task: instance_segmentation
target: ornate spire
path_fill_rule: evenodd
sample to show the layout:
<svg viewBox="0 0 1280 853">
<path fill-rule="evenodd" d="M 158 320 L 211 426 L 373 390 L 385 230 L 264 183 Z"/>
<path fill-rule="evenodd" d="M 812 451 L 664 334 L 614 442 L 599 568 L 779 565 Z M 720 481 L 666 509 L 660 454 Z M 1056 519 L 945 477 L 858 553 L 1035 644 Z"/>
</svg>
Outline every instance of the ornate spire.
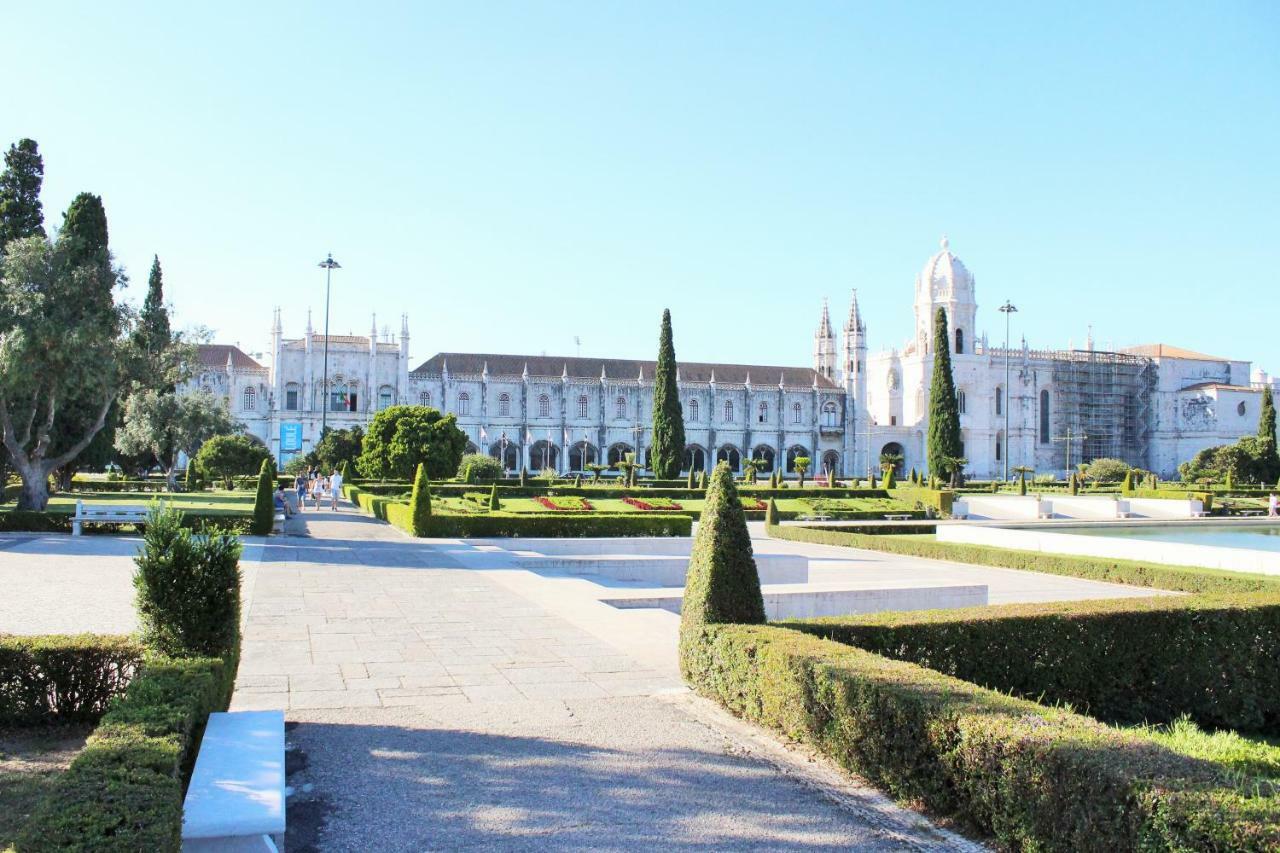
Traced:
<svg viewBox="0 0 1280 853">
<path fill-rule="evenodd" d="M 858 301 L 857 290 L 855 287 L 852 291 L 849 316 L 845 328 L 845 332 L 854 332 L 865 333 L 865 326 L 861 317 Z"/>
<path fill-rule="evenodd" d="M 606 368 L 604 363 L 602 361 L 600 380 L 603 383 L 607 381 Z"/>
<path fill-rule="evenodd" d="M 565 362 L 562 369 L 562 382 L 567 382 L 568 380 L 567 362 Z"/>
<path fill-rule="evenodd" d="M 749 370 L 746 373 L 744 384 L 744 386 L 749 392 L 751 389 L 751 380 Z"/>
<path fill-rule="evenodd" d="M 833 332 L 829 315 L 829 307 L 827 297 L 823 298 L 821 315 L 819 325 L 816 334 L 819 337 L 833 337 Z"/>
<path fill-rule="evenodd" d="M 306 333 L 309 338 L 313 333 L 312 317 L 312 313 L 310 307 L 308 307 L 307 312 L 307 316 Z"/>
</svg>

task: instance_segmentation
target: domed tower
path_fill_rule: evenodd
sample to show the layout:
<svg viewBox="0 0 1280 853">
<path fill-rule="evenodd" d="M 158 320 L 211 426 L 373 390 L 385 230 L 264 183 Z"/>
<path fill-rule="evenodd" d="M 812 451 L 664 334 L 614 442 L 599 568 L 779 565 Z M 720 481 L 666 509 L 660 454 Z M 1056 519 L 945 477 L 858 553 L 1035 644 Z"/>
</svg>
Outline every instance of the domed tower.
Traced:
<svg viewBox="0 0 1280 853">
<path fill-rule="evenodd" d="M 915 309 L 916 329 L 915 348 L 922 355 L 932 355 L 934 316 L 938 307 L 946 309 L 953 353 L 960 354 L 972 352 L 975 337 L 976 309 L 974 278 L 959 258 L 950 251 L 948 238 L 943 236 L 940 250 L 928 260 L 916 280 Z"/>
</svg>

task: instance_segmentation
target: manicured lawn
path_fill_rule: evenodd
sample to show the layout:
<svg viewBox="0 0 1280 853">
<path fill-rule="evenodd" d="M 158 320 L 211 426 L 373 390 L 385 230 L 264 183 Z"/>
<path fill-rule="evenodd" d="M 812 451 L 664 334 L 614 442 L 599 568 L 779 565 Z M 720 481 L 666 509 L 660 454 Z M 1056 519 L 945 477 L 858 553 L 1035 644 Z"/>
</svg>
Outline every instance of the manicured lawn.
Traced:
<svg viewBox="0 0 1280 853">
<path fill-rule="evenodd" d="M 1242 735 L 1233 731 L 1206 732 L 1184 717 L 1166 726 L 1138 727 L 1137 730 L 1176 751 L 1194 758 L 1214 762 L 1237 774 L 1242 787 L 1248 789 L 1259 786 L 1280 792 L 1280 746 L 1274 738 Z"/>
<path fill-rule="evenodd" d="M 55 494 L 50 497 L 48 511 L 74 514 L 76 501 L 84 500 L 86 504 L 101 505 L 117 504 L 138 505 L 149 505 L 154 501 L 162 501 L 178 509 L 212 515 L 251 513 L 253 508 L 254 493 L 247 491 L 228 492 L 224 491 L 169 494 L 165 493 L 133 492 L 79 492 Z"/>
<path fill-rule="evenodd" d="M 91 726 L 30 730 L 0 730 L 0 851 L 9 849 L 17 833 L 40 801 L 83 746 Z"/>
</svg>

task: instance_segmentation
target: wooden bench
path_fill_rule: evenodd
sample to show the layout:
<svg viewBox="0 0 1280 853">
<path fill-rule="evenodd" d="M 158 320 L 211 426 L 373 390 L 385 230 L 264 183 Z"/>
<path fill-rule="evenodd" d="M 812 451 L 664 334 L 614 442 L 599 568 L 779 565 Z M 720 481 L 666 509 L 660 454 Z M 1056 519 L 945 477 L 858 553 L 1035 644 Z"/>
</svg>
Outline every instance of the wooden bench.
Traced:
<svg viewBox="0 0 1280 853">
<path fill-rule="evenodd" d="M 262 851 L 272 853 L 282 849 L 286 825 L 285 792 L 284 720 L 282 710 L 211 713 L 201 744 L 183 807 L 182 850 L 186 853 L 212 853 L 216 851 Z"/>
<path fill-rule="evenodd" d="M 907 521 L 912 519 L 911 514 L 893 513 L 891 514 L 885 514 L 884 519 L 891 521 Z"/>
<path fill-rule="evenodd" d="M 76 503 L 76 510 L 72 520 L 72 536 L 81 536 L 83 523 L 139 524 L 145 521 L 150 510 L 148 506 L 111 504 L 95 505 L 87 505 L 79 498 Z"/>
</svg>

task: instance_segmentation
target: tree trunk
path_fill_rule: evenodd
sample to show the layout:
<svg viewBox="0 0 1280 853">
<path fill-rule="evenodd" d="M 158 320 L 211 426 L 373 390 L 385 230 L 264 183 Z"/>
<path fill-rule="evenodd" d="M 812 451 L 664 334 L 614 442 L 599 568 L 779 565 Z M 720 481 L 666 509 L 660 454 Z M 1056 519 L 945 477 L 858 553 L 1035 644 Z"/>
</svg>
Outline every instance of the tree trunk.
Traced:
<svg viewBox="0 0 1280 853">
<path fill-rule="evenodd" d="M 177 469 L 175 465 L 166 469 L 165 473 L 166 485 L 166 490 L 171 493 L 177 492 L 176 478 L 177 474 Z"/>
<path fill-rule="evenodd" d="M 22 487 L 16 507 L 20 510 L 44 511 L 47 507 L 49 498 L 48 483 L 48 472 L 43 465 L 35 465 L 16 466 L 22 479 Z"/>
</svg>

